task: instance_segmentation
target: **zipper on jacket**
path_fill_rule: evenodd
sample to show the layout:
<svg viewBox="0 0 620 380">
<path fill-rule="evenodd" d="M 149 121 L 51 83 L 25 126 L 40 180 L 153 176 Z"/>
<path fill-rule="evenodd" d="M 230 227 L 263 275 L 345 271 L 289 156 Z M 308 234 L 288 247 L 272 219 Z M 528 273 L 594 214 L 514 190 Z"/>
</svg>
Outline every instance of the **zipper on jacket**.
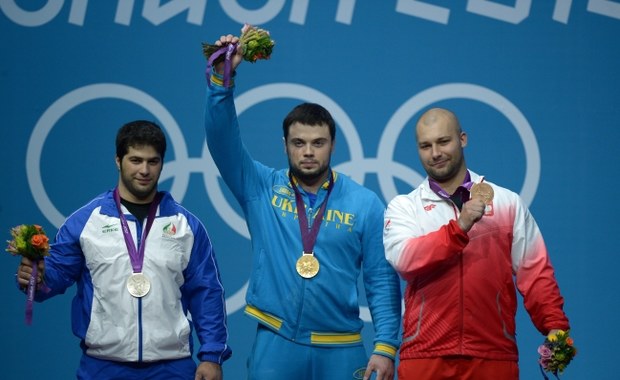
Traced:
<svg viewBox="0 0 620 380">
<path fill-rule="evenodd" d="M 138 333 L 137 331 L 138 339 L 138 362 L 143 362 L 143 340 L 142 317 L 142 298 L 138 298 L 138 317 L 137 315 L 138 321 Z M 139 250 L 140 246 L 141 236 L 143 232 L 142 229 L 143 223 L 139 222 L 136 217 L 136 241 L 137 239 L 136 249 Z M 146 251 L 144 255 L 146 257 Z"/>
<path fill-rule="evenodd" d="M 459 319 L 459 350 L 460 354 L 463 354 L 463 348 L 464 326 L 464 292 L 463 269 L 463 256 L 462 251 L 459 257 Z M 459 214 L 460 216 L 460 211 L 454 202 L 451 199 L 450 201 L 452 205 L 455 217 L 458 221 Z"/>
<path fill-rule="evenodd" d="M 307 279 L 300 278 L 302 283 L 300 292 L 301 294 L 300 305 L 295 323 L 295 330 L 292 336 L 291 340 L 296 342 L 296 338 L 299 332 L 301 318 L 303 313 L 304 306 L 305 292 L 306 283 Z M 306 229 L 310 230 L 314 221 L 312 217 L 313 212 L 314 208 L 310 206 L 306 208 L 306 201 L 307 195 L 302 193 L 302 198 L 304 201 L 304 211 L 306 214 L 307 224 Z M 299 214 L 299 208 L 298 210 Z"/>
<path fill-rule="evenodd" d="M 143 360 L 143 341 L 142 320 L 142 298 L 138 298 L 138 362 L 142 362 Z"/>
<path fill-rule="evenodd" d="M 296 341 L 297 336 L 299 332 L 300 326 L 300 322 L 302 314 L 303 314 L 304 304 L 305 293 L 306 279 L 300 277 L 301 282 L 302 280 L 301 289 L 301 295 L 300 304 L 295 324 L 295 329 L 294 334 L 293 334 L 291 339 L 292 341 Z"/>
<path fill-rule="evenodd" d="M 459 296 L 460 302 L 460 325 L 459 350 L 462 355 L 463 353 L 463 348 L 464 326 L 464 296 L 463 265 L 463 256 L 462 251 L 459 258 L 459 267 L 460 297 Z"/>
<path fill-rule="evenodd" d="M 299 307 L 295 323 L 295 329 L 291 339 L 292 341 L 296 341 L 296 338 L 299 332 L 300 321 L 303 313 L 304 304 L 305 292 L 306 279 L 300 277 L 301 283 L 301 289 L 300 291 L 301 295 Z M 308 225 L 305 228 L 310 229 L 313 221 L 311 217 L 313 211 L 313 207 L 306 207 L 306 200 L 303 198 L 307 197 L 302 192 L 302 198 L 304 201 L 304 208 L 303 212 L 306 213 L 306 217 Z M 302 245 L 302 255 L 303 253 L 303 242 Z M 297 212 L 300 212 L 299 207 Z"/>
</svg>

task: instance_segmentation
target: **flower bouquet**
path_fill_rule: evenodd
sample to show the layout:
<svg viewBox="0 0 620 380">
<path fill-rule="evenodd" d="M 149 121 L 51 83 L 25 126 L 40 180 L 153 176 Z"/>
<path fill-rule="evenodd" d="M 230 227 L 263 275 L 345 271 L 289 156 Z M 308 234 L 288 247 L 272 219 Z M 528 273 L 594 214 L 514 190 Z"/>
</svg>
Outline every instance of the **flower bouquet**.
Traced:
<svg viewBox="0 0 620 380">
<path fill-rule="evenodd" d="M 556 379 L 560 379 L 558 374 L 564 373 L 563 372 L 577 353 L 573 340 L 569 335 L 568 331 L 559 330 L 549 333 L 543 344 L 538 347 L 539 359 L 539 363 L 544 379 L 548 380 L 548 378 L 545 374 L 545 372 L 549 372 L 553 374 Z"/>
<path fill-rule="evenodd" d="M 35 291 L 37 287 L 38 269 L 38 261 L 49 255 L 49 239 L 40 225 L 19 225 L 12 228 L 10 232 L 13 239 L 6 242 L 9 244 L 5 250 L 15 256 L 17 255 L 25 257 L 33 261 L 32 274 L 27 289 L 26 320 L 26 324 L 31 324 L 32 318 L 32 311 Z"/>
<path fill-rule="evenodd" d="M 260 59 L 269 59 L 271 55 L 275 43 L 271 38 L 269 32 L 246 23 L 241 30 L 241 34 L 239 38 L 239 46 L 243 51 L 243 59 L 252 63 L 254 63 Z M 213 54 L 221 50 L 226 51 L 226 47 L 213 44 L 202 43 L 203 53 L 207 59 L 211 58 Z M 226 58 L 223 56 L 219 55 L 215 58 L 214 63 L 218 63 Z"/>
<path fill-rule="evenodd" d="M 230 75 L 230 58 L 237 49 L 242 49 L 243 59 L 252 63 L 260 59 L 270 59 L 275 42 L 272 40 L 269 32 L 263 29 L 247 24 L 245 24 L 241 30 L 241 34 L 238 43 L 223 46 L 212 44 L 202 43 L 202 47 L 203 53 L 208 60 L 207 77 L 208 81 L 211 67 L 225 60 L 224 79 L 225 86 L 228 86 Z"/>
</svg>

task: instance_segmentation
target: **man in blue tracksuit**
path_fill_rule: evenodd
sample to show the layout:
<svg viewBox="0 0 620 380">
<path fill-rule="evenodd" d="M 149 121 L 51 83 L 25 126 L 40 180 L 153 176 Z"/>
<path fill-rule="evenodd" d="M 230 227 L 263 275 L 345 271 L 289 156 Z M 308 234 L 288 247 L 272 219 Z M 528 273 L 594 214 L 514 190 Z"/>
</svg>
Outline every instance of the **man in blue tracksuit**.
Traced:
<svg viewBox="0 0 620 380">
<path fill-rule="evenodd" d="M 223 289 L 214 253 L 204 225 L 192 214 L 175 201 L 168 192 L 157 192 L 157 184 L 161 173 L 166 146 L 165 136 L 159 126 L 147 121 L 135 121 L 125 125 L 119 130 L 116 140 L 116 164 L 119 171 L 118 187 L 100 195 L 72 214 L 60 228 L 48 256 L 37 264 L 39 284 L 35 300 L 42 301 L 64 292 L 76 282 L 77 290 L 72 309 L 73 332 L 80 339 L 83 353 L 77 373 L 77 379 L 118 380 L 147 379 L 222 380 L 221 364 L 232 354 L 227 342 L 228 337 Z M 17 272 L 18 284 L 23 289 L 27 286 L 34 268 L 31 260 L 23 258 Z M 200 364 L 197 368 L 193 358 L 193 329 L 197 334 L 200 345 L 196 351 Z"/>
<path fill-rule="evenodd" d="M 274 170 L 252 159 L 242 143 L 234 103 L 232 77 L 228 88 L 224 86 L 222 63 L 212 68 L 207 93 L 205 117 L 206 137 L 210 152 L 223 178 L 243 209 L 252 239 L 252 272 L 246 298 L 246 314 L 258 321 L 258 330 L 248 365 L 249 379 L 271 380 L 298 379 L 367 379 L 373 371 L 379 380 L 393 379 L 395 354 L 398 348 L 401 306 L 399 279 L 385 259 L 382 241 L 382 229 L 384 206 L 376 194 L 331 169 L 330 160 L 334 148 L 335 122 L 327 110 L 316 104 L 302 104 L 292 110 L 283 122 L 285 147 L 289 163 L 289 169 Z M 357 282 L 361 271 L 375 330 L 374 350 L 369 360 L 362 343 L 361 334 L 363 323 L 359 316 Z M 237 43 L 239 38 L 228 35 L 215 43 L 223 46 Z M 232 69 L 236 69 L 242 58 L 238 51 L 231 58 Z"/>
</svg>

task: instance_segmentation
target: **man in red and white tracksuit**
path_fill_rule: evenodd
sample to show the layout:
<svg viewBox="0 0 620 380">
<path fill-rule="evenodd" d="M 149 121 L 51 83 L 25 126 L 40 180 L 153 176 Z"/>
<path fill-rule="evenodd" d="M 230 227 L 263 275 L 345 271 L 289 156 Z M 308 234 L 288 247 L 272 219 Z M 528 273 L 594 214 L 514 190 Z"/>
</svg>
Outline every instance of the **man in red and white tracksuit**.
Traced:
<svg viewBox="0 0 620 380">
<path fill-rule="evenodd" d="M 555 329 L 569 329 L 569 322 L 563 311 L 563 302 L 542 236 L 534 219 L 517 194 L 487 181 L 482 177 L 467 169 L 463 153 L 467 138 L 453 113 L 444 109 L 431 109 L 422 115 L 416 126 L 418 154 L 428 176 L 420 186 L 409 194 L 397 196 L 389 204 L 385 214 L 384 241 L 387 259 L 407 283 L 403 335 L 398 372 L 398 379 L 434 380 L 441 379 L 518 379 L 518 353 L 515 335 L 515 318 L 517 307 L 516 288 L 522 294 L 525 307 L 537 329 L 544 335 Z"/>
</svg>

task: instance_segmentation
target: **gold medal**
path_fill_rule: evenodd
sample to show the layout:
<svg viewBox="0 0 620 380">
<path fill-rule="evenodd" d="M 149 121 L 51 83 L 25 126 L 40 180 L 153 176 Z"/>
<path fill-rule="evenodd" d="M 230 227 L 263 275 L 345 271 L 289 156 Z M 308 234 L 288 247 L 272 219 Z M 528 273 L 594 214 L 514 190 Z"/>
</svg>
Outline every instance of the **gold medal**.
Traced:
<svg viewBox="0 0 620 380">
<path fill-rule="evenodd" d="M 149 291 L 151 286 L 150 281 L 143 273 L 133 273 L 127 280 L 126 286 L 129 293 L 133 296 L 137 298 L 144 297 Z"/>
<path fill-rule="evenodd" d="M 311 278 L 315 276 L 319 271 L 320 266 L 318 260 L 315 258 L 314 253 L 306 253 L 304 252 L 298 260 L 296 264 L 296 269 L 299 275 L 305 278 Z"/>
<path fill-rule="evenodd" d="M 471 199 L 476 198 L 482 199 L 486 205 L 490 205 L 494 197 L 494 191 L 492 187 L 487 183 L 481 182 L 482 183 L 477 183 L 472 186 L 470 191 Z"/>
</svg>

